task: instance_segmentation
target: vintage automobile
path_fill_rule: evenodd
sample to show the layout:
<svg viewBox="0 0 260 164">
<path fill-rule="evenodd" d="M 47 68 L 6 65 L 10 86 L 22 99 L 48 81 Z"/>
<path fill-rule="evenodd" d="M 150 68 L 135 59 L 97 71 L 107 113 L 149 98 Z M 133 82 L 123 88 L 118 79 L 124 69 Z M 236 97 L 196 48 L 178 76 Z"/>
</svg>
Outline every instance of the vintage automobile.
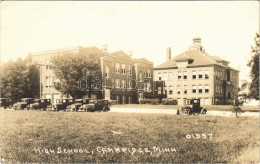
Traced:
<svg viewBox="0 0 260 164">
<path fill-rule="evenodd" d="M 177 105 L 178 103 L 178 101 L 174 99 L 170 98 L 165 98 L 163 99 L 162 100 L 162 104 L 165 105 Z"/>
<path fill-rule="evenodd" d="M 85 106 L 87 112 L 96 112 L 94 111 L 102 112 L 100 111 L 106 112 L 110 111 L 110 105 L 109 100 L 100 99 L 96 100 L 91 100 L 88 102 L 90 103 Z"/>
<path fill-rule="evenodd" d="M 51 104 L 51 100 L 49 99 L 36 99 L 35 98 L 34 103 L 30 104 L 28 108 L 28 109 L 32 110 L 31 109 L 37 110 L 38 109 L 42 110 L 46 110 L 48 106 L 52 105 Z"/>
<path fill-rule="evenodd" d="M 0 98 L 0 107 L 5 109 L 10 108 L 12 108 L 13 102 L 11 98 Z"/>
<path fill-rule="evenodd" d="M 66 111 L 66 107 L 74 103 L 74 99 L 70 98 L 64 98 L 62 99 L 56 99 L 56 101 L 53 105 L 49 106 L 48 106 L 47 110 L 55 111 L 59 111 L 61 110 Z"/>
<path fill-rule="evenodd" d="M 19 102 L 15 103 L 13 107 L 14 107 L 14 110 L 29 109 L 29 105 L 33 103 L 34 103 L 34 99 L 32 98 L 23 98 L 22 97 L 21 102 Z"/>
<path fill-rule="evenodd" d="M 177 115 L 184 114 L 190 115 L 195 114 L 205 114 L 207 113 L 207 109 L 202 108 L 200 105 L 200 99 L 193 99 L 189 100 L 186 100 L 186 104 L 188 104 L 184 106 L 177 110 Z"/>
<path fill-rule="evenodd" d="M 86 99 L 82 99 L 82 101 L 80 102 L 82 102 L 77 111 L 86 111 L 87 107 L 86 109 L 87 105 L 88 107 L 89 101 L 94 100 L 93 98 L 84 98 Z"/>
</svg>

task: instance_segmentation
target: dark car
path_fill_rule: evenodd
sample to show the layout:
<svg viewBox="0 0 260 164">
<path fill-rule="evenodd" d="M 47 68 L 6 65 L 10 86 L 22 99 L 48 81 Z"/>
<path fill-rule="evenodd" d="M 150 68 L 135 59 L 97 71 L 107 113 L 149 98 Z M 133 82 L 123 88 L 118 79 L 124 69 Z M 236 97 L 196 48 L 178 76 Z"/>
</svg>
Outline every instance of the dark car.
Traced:
<svg viewBox="0 0 260 164">
<path fill-rule="evenodd" d="M 61 99 L 56 99 L 56 100 L 55 104 L 50 107 L 49 106 L 47 110 L 59 111 L 61 110 L 66 111 L 66 107 L 74 103 L 74 99 L 70 98 L 65 98 Z"/>
<path fill-rule="evenodd" d="M 51 104 L 51 100 L 49 99 L 36 99 L 33 101 L 35 102 L 29 105 L 29 109 L 39 109 L 46 110 L 48 106 L 52 105 Z"/>
<path fill-rule="evenodd" d="M 21 101 L 14 104 L 14 109 L 17 110 L 25 109 L 29 109 L 29 105 L 33 103 L 34 103 L 34 99 L 32 98 L 22 98 Z"/>
<path fill-rule="evenodd" d="M 206 114 L 207 110 L 207 109 L 202 108 L 200 105 L 200 99 L 192 99 L 190 100 L 186 100 L 186 105 L 177 110 L 177 115 L 181 114 L 185 114 L 189 115 L 194 114 Z"/>
<path fill-rule="evenodd" d="M 102 99 L 98 100 L 90 100 L 88 105 L 86 105 L 86 108 L 85 106 L 87 112 L 93 112 L 97 111 L 101 112 L 101 111 L 105 112 L 110 111 L 110 105 L 109 100 L 105 100 Z"/>
<path fill-rule="evenodd" d="M 91 100 L 95 100 L 91 98 L 84 98 L 86 99 L 82 99 L 81 104 L 78 108 L 77 112 L 78 111 L 86 111 L 88 105 Z"/>
<path fill-rule="evenodd" d="M 83 103 L 83 99 L 76 99 L 74 103 L 70 105 L 69 105 L 66 107 L 66 111 L 78 111 L 80 107 Z"/>
<path fill-rule="evenodd" d="M 13 104 L 13 102 L 11 98 L 0 98 L 0 107 L 2 108 L 3 106 L 4 109 L 9 108 L 11 108 Z"/>
</svg>

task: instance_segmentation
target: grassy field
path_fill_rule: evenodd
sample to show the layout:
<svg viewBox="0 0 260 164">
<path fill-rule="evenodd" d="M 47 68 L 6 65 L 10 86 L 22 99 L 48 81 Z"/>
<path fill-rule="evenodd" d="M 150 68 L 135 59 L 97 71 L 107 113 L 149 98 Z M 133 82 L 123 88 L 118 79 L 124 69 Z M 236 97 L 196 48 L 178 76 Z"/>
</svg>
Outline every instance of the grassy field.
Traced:
<svg viewBox="0 0 260 164">
<path fill-rule="evenodd" d="M 254 149 L 257 154 L 258 141 L 259 135 L 259 118 L 242 117 L 238 118 L 230 117 L 209 116 L 205 115 L 201 116 L 188 116 L 145 114 L 103 113 L 85 113 L 63 112 L 29 111 L 13 111 L 1 110 L 1 154 L 2 162 L 14 163 L 15 162 L 26 162 L 35 163 L 39 162 L 56 163 L 82 163 L 95 162 L 99 163 L 104 162 L 109 163 L 113 162 L 124 163 L 140 162 L 144 163 L 159 162 L 177 163 L 184 162 L 190 163 L 221 162 L 230 162 L 244 160 L 249 160 L 255 162 L 259 159 L 255 156 L 246 159 L 247 154 L 243 153 Z M 191 137 L 197 133 L 206 134 L 206 138 L 195 139 Z M 123 152 L 124 147 L 128 150 Z M 113 148 L 120 148 L 117 151 Z"/>
<path fill-rule="evenodd" d="M 113 108 L 136 108 L 143 109 L 141 108 L 158 109 L 169 109 L 169 110 L 173 109 L 177 109 L 183 106 L 173 105 L 160 105 L 142 104 L 115 104 L 117 105 L 112 105 Z M 232 109 L 233 107 L 229 105 L 201 105 L 202 107 L 208 109 L 206 110 L 223 111 L 232 111 Z M 242 110 L 250 112 L 259 112 L 259 106 L 241 106 Z"/>
</svg>

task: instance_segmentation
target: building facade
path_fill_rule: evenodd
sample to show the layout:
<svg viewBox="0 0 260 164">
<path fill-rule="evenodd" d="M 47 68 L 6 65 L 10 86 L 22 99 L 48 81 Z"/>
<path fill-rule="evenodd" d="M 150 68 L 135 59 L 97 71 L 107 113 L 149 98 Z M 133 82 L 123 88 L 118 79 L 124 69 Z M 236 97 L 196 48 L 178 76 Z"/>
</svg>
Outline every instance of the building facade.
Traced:
<svg viewBox="0 0 260 164">
<path fill-rule="evenodd" d="M 223 105 L 231 103 L 234 92 L 238 87 L 239 81 L 239 71 L 228 66 L 229 62 L 217 56 L 212 56 L 206 53 L 204 49 L 201 44 L 201 38 L 193 38 L 193 45 L 186 51 L 178 55 L 171 59 L 171 49 L 167 47 L 166 58 L 167 61 L 159 65 L 154 68 L 154 81 L 163 83 L 155 88 L 158 94 L 165 94 L 169 98 L 177 99 L 179 104 L 186 104 L 186 100 L 189 99 L 197 98 L 201 99 L 201 105 Z"/>
<path fill-rule="evenodd" d="M 55 76 L 55 75 L 51 68 L 51 57 L 56 54 L 68 53 L 72 53 L 76 55 L 85 51 L 93 53 L 100 58 L 100 62 L 102 75 L 101 83 L 102 83 L 101 95 L 97 93 L 92 94 L 91 97 L 96 99 L 100 99 L 117 100 L 117 102 L 121 104 L 132 103 L 137 103 L 141 99 L 143 99 L 152 94 L 151 88 L 153 87 L 152 81 L 153 77 L 153 63 L 144 58 L 138 59 L 133 58 L 132 54 L 128 54 L 122 51 L 112 52 L 114 53 L 107 53 L 106 48 L 100 49 L 93 47 L 72 47 L 70 48 L 53 50 L 34 53 L 32 55 L 35 62 L 37 62 L 40 67 L 41 98 L 50 98 L 54 104 L 56 99 L 65 97 L 68 95 L 63 95 L 58 91 L 54 87 L 54 83 L 59 80 Z"/>
</svg>

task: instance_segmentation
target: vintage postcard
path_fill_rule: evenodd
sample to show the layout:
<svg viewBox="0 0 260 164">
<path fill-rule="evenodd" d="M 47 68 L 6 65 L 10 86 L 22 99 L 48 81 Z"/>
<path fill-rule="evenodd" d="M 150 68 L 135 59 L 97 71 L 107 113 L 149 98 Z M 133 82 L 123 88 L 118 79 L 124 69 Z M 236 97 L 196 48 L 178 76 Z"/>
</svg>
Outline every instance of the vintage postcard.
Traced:
<svg viewBox="0 0 260 164">
<path fill-rule="evenodd" d="M 259 1 L 1 1 L 0 6 L 1 16 L 0 33 L 1 44 L 0 83 L 0 123 L 1 128 L 0 159 L 1 163 L 259 163 L 259 20 Z"/>
</svg>

